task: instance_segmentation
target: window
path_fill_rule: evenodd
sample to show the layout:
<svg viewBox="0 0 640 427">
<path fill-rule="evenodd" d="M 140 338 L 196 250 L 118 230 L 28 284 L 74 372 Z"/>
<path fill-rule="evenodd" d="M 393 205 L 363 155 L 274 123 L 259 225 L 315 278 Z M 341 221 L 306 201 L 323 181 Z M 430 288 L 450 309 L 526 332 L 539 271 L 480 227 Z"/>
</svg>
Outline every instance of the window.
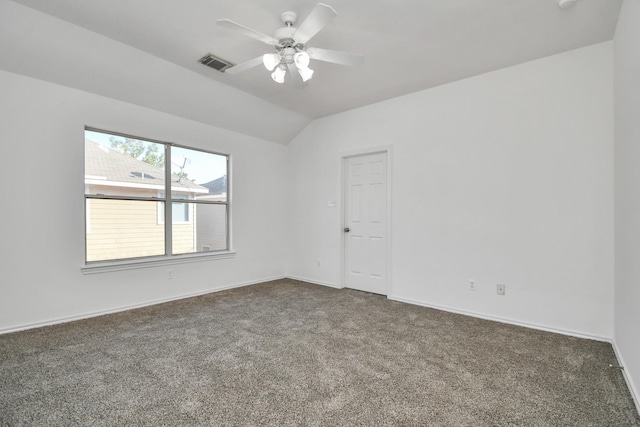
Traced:
<svg viewBox="0 0 640 427">
<path fill-rule="evenodd" d="M 228 180 L 229 156 L 166 143 L 85 128 L 85 228 L 86 262 L 126 260 L 148 257 L 171 257 L 202 252 L 226 251 L 230 250 Z"/>
</svg>

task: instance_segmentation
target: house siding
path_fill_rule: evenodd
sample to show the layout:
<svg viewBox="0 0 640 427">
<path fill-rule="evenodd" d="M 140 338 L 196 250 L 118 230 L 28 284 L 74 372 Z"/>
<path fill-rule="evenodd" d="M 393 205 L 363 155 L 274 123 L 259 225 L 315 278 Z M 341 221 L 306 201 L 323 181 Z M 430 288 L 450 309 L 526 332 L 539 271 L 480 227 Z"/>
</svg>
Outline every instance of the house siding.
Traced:
<svg viewBox="0 0 640 427">
<path fill-rule="evenodd" d="M 158 216 L 159 202 L 97 199 L 88 199 L 87 204 L 87 231 L 86 236 L 87 262 L 115 259 L 121 259 L 161 255 L 165 254 L 164 224 L 160 222 Z M 194 244 L 194 228 L 192 220 L 190 223 L 174 225 L 173 238 L 173 253 L 188 253 L 193 252 Z"/>
</svg>

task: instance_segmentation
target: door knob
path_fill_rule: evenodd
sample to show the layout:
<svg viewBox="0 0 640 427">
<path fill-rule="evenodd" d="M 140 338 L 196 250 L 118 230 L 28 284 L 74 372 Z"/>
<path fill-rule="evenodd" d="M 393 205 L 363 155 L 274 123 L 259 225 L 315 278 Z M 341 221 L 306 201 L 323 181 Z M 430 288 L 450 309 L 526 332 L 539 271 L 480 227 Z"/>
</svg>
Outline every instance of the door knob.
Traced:
<svg viewBox="0 0 640 427">
<path fill-rule="evenodd" d="M 345 229 L 344 227 L 344 232 L 349 232 L 350 230 L 347 226 Z"/>
</svg>

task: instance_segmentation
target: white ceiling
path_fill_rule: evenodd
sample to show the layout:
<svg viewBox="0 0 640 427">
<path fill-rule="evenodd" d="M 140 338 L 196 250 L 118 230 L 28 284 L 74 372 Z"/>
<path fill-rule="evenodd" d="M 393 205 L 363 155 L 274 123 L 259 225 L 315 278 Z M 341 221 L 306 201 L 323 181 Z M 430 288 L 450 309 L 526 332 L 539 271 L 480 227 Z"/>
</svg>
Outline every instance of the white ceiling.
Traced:
<svg viewBox="0 0 640 427">
<path fill-rule="evenodd" d="M 366 59 L 363 66 L 349 67 L 315 61 L 310 65 L 316 72 L 307 86 L 301 89 L 290 82 L 281 85 L 272 81 L 268 71 L 259 66 L 238 75 L 220 73 L 198 63 L 198 59 L 209 52 L 235 63 L 240 63 L 271 51 L 271 47 L 215 25 L 216 19 L 227 18 L 269 35 L 281 25 L 280 13 L 291 9 L 299 14 L 299 24 L 315 5 L 315 0 L 14 0 L 14 2 L 83 28 L 83 51 L 90 59 L 100 55 L 101 42 L 108 38 L 149 54 L 147 62 L 161 59 L 197 74 L 186 79 L 184 73 L 179 73 L 181 81 L 157 82 L 164 87 L 189 84 L 188 91 L 208 93 L 208 81 L 219 82 L 215 87 L 225 101 L 234 104 L 233 97 L 240 101 L 239 111 L 250 102 L 261 105 L 261 111 L 271 110 L 273 117 L 268 114 L 255 120 L 282 120 L 279 126 L 289 126 L 289 131 L 261 131 L 259 126 L 247 133 L 286 144 L 310 120 L 490 71 L 612 39 L 622 0 L 580 0 L 570 9 L 559 9 L 555 0 L 325 0 L 337 11 L 338 17 L 313 38 L 307 45 L 363 54 Z M 57 77 L 61 83 L 126 100 L 129 92 L 123 77 L 119 82 L 121 94 L 110 95 L 104 81 L 90 82 L 83 67 L 75 67 L 84 75 L 70 76 L 71 70 Z M 0 61 L 0 68 L 54 81 L 52 74 L 41 76 L 44 71 L 26 70 L 26 65 L 15 64 L 19 51 L 5 42 L 0 48 L 14 54 L 12 61 Z M 25 39 L 34 37 L 23 26 L 16 25 L 12 37 Z M 87 51 L 87 30 L 104 37 Z M 47 49 L 66 40 L 57 29 L 56 40 L 46 42 Z M 34 15 L 21 13 L 22 19 L 34 20 Z M 67 40 L 64 49 L 71 49 L 72 41 Z M 34 49 L 36 45 L 24 45 L 21 49 Z M 141 103 L 153 107 L 151 100 Z M 111 56 L 113 48 L 103 53 Z"/>
</svg>

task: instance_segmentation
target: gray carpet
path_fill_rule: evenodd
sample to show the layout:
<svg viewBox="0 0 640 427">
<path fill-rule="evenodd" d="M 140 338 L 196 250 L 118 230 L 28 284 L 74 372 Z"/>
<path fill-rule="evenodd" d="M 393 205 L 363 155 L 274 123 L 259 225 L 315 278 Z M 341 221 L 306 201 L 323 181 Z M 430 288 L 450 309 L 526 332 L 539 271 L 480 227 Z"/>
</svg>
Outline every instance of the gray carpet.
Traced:
<svg viewBox="0 0 640 427">
<path fill-rule="evenodd" d="M 0 424 L 9 426 L 104 425 L 340 425 L 529 426 L 640 426 L 640 420 L 620 371 L 607 365 L 617 363 L 610 344 L 532 330 L 390 301 L 380 296 L 349 290 L 339 290 L 287 280 L 252 286 L 81 321 L 0 336 Z"/>
</svg>

